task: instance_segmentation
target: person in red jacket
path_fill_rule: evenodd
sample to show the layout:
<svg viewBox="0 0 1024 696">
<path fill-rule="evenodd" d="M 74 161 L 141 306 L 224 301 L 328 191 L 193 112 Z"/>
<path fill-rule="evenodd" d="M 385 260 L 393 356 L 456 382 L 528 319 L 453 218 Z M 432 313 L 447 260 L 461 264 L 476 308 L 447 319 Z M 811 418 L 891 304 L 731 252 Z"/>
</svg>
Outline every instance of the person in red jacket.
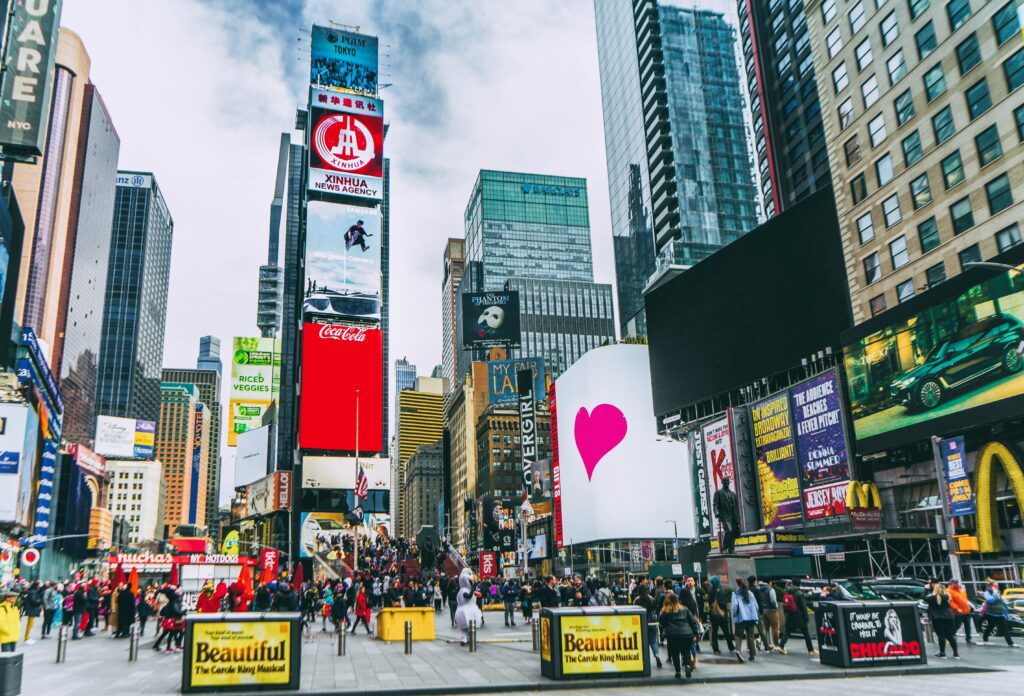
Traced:
<svg viewBox="0 0 1024 696">
<path fill-rule="evenodd" d="M 204 586 L 197 600 L 197 613 L 215 613 L 221 611 L 221 604 L 220 599 L 216 596 L 212 582 L 207 582 Z"/>
<path fill-rule="evenodd" d="M 365 591 L 365 586 L 359 583 L 358 593 L 356 597 L 355 608 L 354 613 L 356 618 L 352 626 L 351 633 L 355 634 L 355 630 L 361 620 L 366 628 L 367 635 L 371 635 L 370 622 L 372 611 L 367 602 Z"/>
<path fill-rule="evenodd" d="M 229 606 L 231 611 L 236 612 L 245 612 L 249 611 L 249 605 L 253 597 L 253 594 L 247 594 L 244 587 L 241 583 L 236 581 L 229 586 Z"/>
</svg>

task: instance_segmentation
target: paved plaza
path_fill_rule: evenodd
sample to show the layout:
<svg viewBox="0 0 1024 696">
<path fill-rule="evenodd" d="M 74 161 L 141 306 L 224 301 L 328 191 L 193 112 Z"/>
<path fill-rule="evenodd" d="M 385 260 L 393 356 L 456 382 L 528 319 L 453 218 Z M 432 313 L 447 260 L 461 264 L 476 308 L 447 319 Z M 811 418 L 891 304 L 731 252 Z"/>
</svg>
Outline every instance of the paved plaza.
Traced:
<svg viewBox="0 0 1024 696">
<path fill-rule="evenodd" d="M 459 631 L 451 628 L 447 613 L 437 615 L 435 642 L 414 642 L 412 655 L 405 655 L 403 643 L 385 643 L 360 633 L 347 639 L 347 656 L 338 657 L 332 634 L 319 631 L 319 625 L 302 643 L 301 692 L 431 693 L 530 691 L 559 689 L 590 690 L 567 682 L 553 682 L 541 676 L 539 654 L 533 652 L 530 628 L 520 623 L 516 628 L 502 626 L 501 614 L 488 612 L 476 654 L 458 644 Z M 761 694 L 768 685 L 744 682 L 785 681 L 787 693 L 822 693 L 824 678 L 870 678 L 870 693 L 906 693 L 910 690 L 926 694 L 963 693 L 984 684 L 984 696 L 1019 692 L 1024 670 L 1024 650 L 1011 650 L 1001 643 L 983 647 L 962 647 L 962 661 L 932 659 L 926 668 L 897 667 L 846 672 L 822 665 L 807 656 L 799 639 L 793 640 L 790 655 L 765 655 L 752 664 L 740 664 L 726 657 L 705 659 L 686 688 L 699 688 L 715 694 Z M 57 639 L 18 646 L 25 654 L 22 693 L 31 696 L 38 694 L 178 694 L 181 681 L 182 653 L 168 654 L 151 650 L 152 634 L 141 639 L 138 662 L 128 662 L 129 643 L 100 632 L 94 637 L 68 643 L 65 663 L 55 664 Z M 669 666 L 654 670 L 651 679 L 633 680 L 603 693 L 627 693 L 647 684 L 678 685 Z"/>
</svg>

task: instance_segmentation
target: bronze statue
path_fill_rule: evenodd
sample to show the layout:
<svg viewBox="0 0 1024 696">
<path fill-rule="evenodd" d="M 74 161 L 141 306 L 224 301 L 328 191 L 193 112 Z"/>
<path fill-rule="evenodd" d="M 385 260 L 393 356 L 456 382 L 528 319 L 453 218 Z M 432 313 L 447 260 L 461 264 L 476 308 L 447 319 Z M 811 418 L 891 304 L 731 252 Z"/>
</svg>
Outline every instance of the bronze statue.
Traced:
<svg viewBox="0 0 1024 696">
<path fill-rule="evenodd" d="M 737 497 L 729 488 L 731 482 L 728 477 L 723 477 L 721 489 L 715 492 L 713 499 L 713 508 L 721 529 L 720 552 L 724 554 L 734 552 L 735 541 L 740 531 L 740 518 Z"/>
</svg>

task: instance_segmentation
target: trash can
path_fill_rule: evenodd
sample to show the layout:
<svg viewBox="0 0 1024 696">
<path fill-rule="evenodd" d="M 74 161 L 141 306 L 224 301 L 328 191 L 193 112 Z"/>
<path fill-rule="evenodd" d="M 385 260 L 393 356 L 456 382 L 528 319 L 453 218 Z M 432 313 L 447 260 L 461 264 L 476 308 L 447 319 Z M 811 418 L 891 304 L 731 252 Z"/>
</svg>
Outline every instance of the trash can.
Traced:
<svg viewBox="0 0 1024 696">
<path fill-rule="evenodd" d="M 0 696 L 16 696 L 21 693 L 21 689 L 23 658 L 23 654 L 19 653 L 0 653 Z"/>
<path fill-rule="evenodd" d="M 821 664 L 845 668 L 867 667 L 896 664 L 926 664 L 928 659 L 917 602 L 868 601 L 864 602 L 824 601 L 818 604 L 815 615 Z"/>
</svg>

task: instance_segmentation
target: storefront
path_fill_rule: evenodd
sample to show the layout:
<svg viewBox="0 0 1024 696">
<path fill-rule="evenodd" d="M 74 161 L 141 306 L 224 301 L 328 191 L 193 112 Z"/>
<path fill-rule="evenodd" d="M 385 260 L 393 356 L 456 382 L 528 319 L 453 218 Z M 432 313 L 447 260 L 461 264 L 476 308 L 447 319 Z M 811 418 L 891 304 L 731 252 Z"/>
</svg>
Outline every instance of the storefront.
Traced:
<svg viewBox="0 0 1024 696">
<path fill-rule="evenodd" d="M 256 565 L 256 559 L 248 556 L 239 556 L 219 554 L 195 554 L 179 555 L 178 554 L 116 554 L 109 556 L 108 561 L 111 570 L 120 567 L 127 576 L 133 568 L 138 572 L 140 584 L 144 585 L 151 581 L 158 584 L 168 582 L 177 572 L 178 586 L 183 590 L 183 605 L 188 610 L 194 610 L 200 592 L 207 581 L 212 581 L 215 586 L 222 582 L 229 585 L 239 579 L 243 567 L 248 567 L 252 574 Z"/>
</svg>

